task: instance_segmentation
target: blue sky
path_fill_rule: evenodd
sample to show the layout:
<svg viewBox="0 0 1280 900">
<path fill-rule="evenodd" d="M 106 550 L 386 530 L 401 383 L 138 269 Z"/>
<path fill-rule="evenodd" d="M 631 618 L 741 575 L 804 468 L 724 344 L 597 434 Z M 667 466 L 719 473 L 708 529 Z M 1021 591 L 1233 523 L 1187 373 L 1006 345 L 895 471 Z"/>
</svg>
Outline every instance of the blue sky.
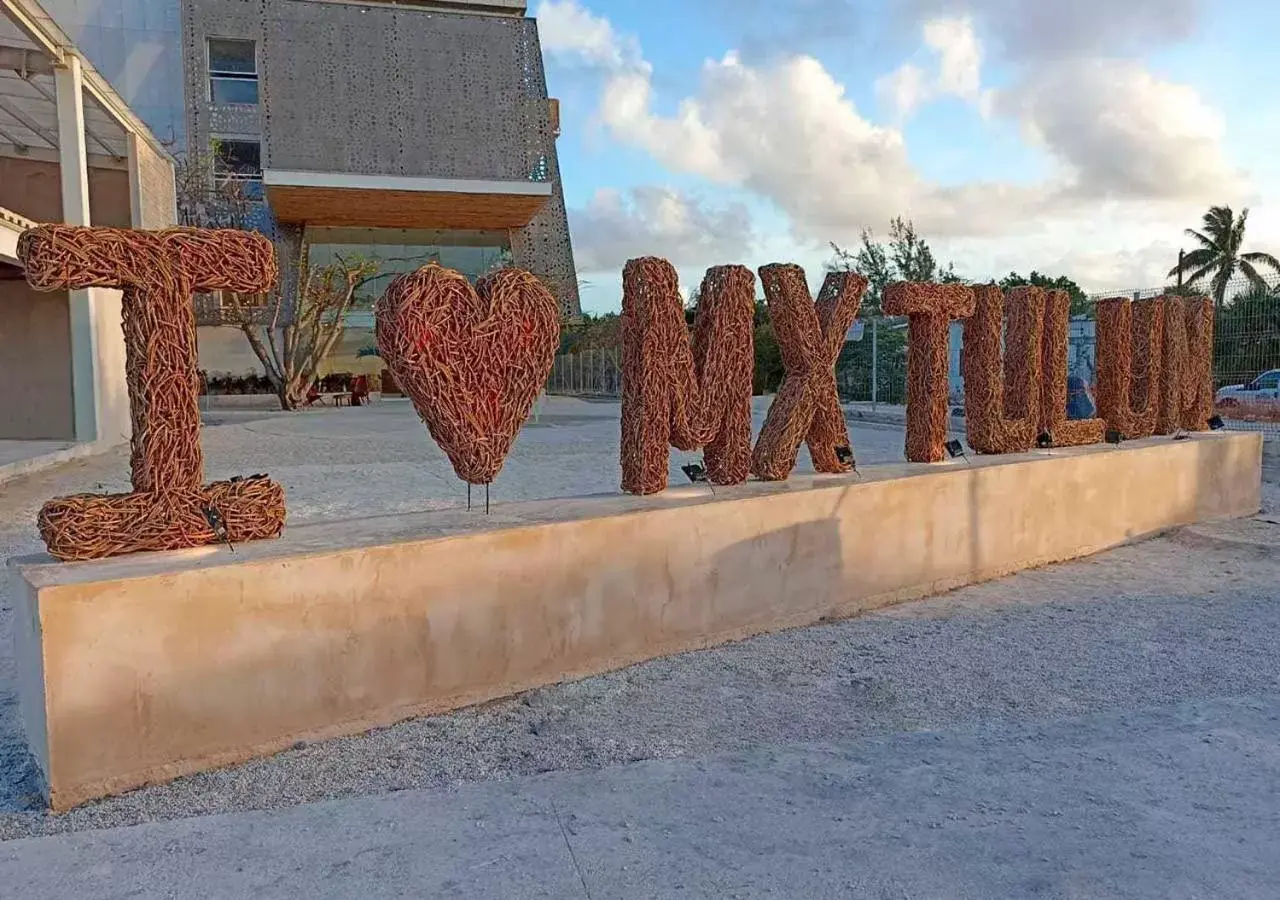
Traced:
<svg viewBox="0 0 1280 900">
<path fill-rule="evenodd" d="M 1155 286 L 1175 259 L 1183 228 L 1195 225 L 1210 202 L 1251 206 L 1251 244 L 1280 252 L 1280 162 L 1280 109 L 1257 98 L 1270 79 L 1270 44 L 1280 22 L 1277 4 L 1236 0 L 1074 0 L 645 0 L 540 0 L 530 8 L 539 19 L 551 93 L 562 100 L 561 168 L 588 311 L 618 308 L 618 271 L 629 256 L 655 254 L 670 257 L 690 286 L 710 264 L 797 261 L 818 276 L 830 240 L 853 245 L 863 227 L 884 233 L 892 215 L 912 217 L 942 258 L 973 279 L 1033 268 L 1073 276 L 1089 290 Z"/>
</svg>

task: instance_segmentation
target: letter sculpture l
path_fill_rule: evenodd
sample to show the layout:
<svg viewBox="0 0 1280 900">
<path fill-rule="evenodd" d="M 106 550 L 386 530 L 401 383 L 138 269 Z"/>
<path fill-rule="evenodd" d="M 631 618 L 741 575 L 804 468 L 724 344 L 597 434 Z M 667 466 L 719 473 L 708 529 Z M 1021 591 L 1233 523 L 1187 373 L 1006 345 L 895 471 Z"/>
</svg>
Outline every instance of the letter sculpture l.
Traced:
<svg viewBox="0 0 1280 900">
<path fill-rule="evenodd" d="M 270 289 L 277 275 L 272 244 L 262 235 L 234 230 L 176 229 L 154 232 L 44 224 L 22 234 L 18 248 L 30 285 L 37 290 L 112 288 L 121 289 L 126 356 L 126 375 L 132 424 L 131 453 L 132 494 L 78 494 L 48 501 L 38 515 L 39 530 L 51 555 L 64 560 L 92 559 L 140 551 L 182 549 L 226 540 L 238 542 L 279 536 L 285 519 L 283 488 L 262 476 L 203 485 L 193 292 L 221 290 L 255 294 Z"/>
</svg>

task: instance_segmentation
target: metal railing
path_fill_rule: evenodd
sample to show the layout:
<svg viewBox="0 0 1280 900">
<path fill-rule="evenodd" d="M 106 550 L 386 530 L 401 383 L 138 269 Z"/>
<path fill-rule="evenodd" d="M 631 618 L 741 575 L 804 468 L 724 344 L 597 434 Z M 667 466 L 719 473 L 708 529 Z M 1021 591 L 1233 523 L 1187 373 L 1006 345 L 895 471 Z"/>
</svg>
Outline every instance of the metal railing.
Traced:
<svg viewBox="0 0 1280 900">
<path fill-rule="evenodd" d="M 599 348 L 561 355 L 556 357 L 547 386 L 547 393 L 564 395 L 617 398 L 621 396 L 622 377 L 620 348 Z"/>
</svg>

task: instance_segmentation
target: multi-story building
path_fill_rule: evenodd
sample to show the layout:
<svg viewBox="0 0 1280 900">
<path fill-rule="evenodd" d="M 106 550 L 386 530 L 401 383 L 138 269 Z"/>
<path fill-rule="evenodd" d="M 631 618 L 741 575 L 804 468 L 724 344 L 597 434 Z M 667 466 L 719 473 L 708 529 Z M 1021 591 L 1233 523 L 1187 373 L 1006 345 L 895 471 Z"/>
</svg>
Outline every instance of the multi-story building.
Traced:
<svg viewBox="0 0 1280 900">
<path fill-rule="evenodd" d="M 0 385 L 0 479 L 14 466 L 51 453 L 107 446 L 129 439 L 130 419 L 119 291 L 99 287 L 38 293 L 27 286 L 16 245 L 23 230 L 42 223 L 162 229 L 175 223 L 174 162 L 165 148 L 36 0 L 0 0 Z"/>
<path fill-rule="evenodd" d="M 177 151 L 206 151 L 216 145 L 222 177 L 238 179 L 267 205 L 261 227 L 276 236 L 286 270 L 303 240 L 315 265 L 343 253 L 379 259 L 384 277 L 369 287 L 375 294 L 393 275 L 433 259 L 474 277 L 504 259 L 538 274 L 557 296 L 567 316 L 578 314 L 579 298 L 557 158 L 558 104 L 548 97 L 536 21 L 526 16 L 526 0 L 428 0 L 394 3 L 335 0 L 48 0 L 47 5 L 95 64 L 162 137 L 168 135 Z M 204 321 L 216 322 L 217 309 L 204 308 Z"/>
</svg>

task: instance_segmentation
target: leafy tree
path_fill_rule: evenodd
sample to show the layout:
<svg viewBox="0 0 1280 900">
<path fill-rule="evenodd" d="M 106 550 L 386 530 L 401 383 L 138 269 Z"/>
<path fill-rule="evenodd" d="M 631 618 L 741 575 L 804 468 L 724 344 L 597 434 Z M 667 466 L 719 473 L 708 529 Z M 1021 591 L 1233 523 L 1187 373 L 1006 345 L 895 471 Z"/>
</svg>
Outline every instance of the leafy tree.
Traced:
<svg viewBox="0 0 1280 900">
<path fill-rule="evenodd" d="M 938 268 L 936 260 L 926 241 L 917 235 L 912 221 L 896 217 L 890 222 L 890 257 L 901 280 L 917 282 L 934 282 L 937 278 Z"/>
<path fill-rule="evenodd" d="M 926 240 L 919 235 L 911 221 L 896 216 L 890 224 L 888 245 L 877 241 L 870 229 L 863 229 L 856 253 L 831 242 L 833 257 L 827 264 L 828 271 L 857 271 L 868 279 L 868 288 L 862 302 L 862 318 L 878 319 L 882 314 L 883 295 L 887 286 L 898 280 L 927 282 L 960 283 L 964 281 L 955 271 L 953 262 L 941 270 Z M 877 397 L 883 402 L 896 403 L 904 402 L 907 343 L 907 329 L 880 322 L 875 326 Z M 846 344 L 837 361 L 837 377 L 842 396 L 854 399 L 862 399 L 871 397 L 872 337 L 868 332 L 861 341 Z"/>
<path fill-rule="evenodd" d="M 1249 209 L 1243 209 L 1238 218 L 1228 206 L 1210 207 L 1203 217 L 1203 232 L 1188 228 L 1185 233 L 1201 246 L 1188 253 L 1169 271 L 1169 277 L 1182 276 L 1187 283 L 1193 285 L 1206 279 L 1217 308 L 1222 309 L 1228 284 L 1237 271 L 1243 274 L 1255 288 L 1265 290 L 1268 286 L 1258 270 L 1259 265 L 1280 274 L 1280 261 L 1270 253 L 1242 251 Z"/>
<path fill-rule="evenodd" d="M 1280 290 L 1256 286 L 1235 298 L 1218 313 L 1215 325 L 1215 372 L 1218 384 L 1246 382 L 1267 370 L 1280 366 Z"/>
<path fill-rule="evenodd" d="M 883 244 L 875 241 L 869 229 L 863 229 L 860 239 L 861 245 L 855 254 L 833 242 L 829 243 L 835 256 L 827 265 L 828 271 L 857 271 L 869 280 L 868 288 L 862 302 L 862 309 L 865 315 L 881 315 L 883 294 L 886 287 L 895 280 L 895 269 Z"/>
<path fill-rule="evenodd" d="M 1064 290 L 1071 296 L 1071 315 L 1087 314 L 1091 309 L 1088 297 L 1076 282 L 1065 275 L 1054 277 L 1046 276 L 1034 270 L 1026 278 L 1013 271 L 999 281 L 999 286 L 1006 291 L 1019 286 L 1035 286 L 1050 290 Z"/>
</svg>

